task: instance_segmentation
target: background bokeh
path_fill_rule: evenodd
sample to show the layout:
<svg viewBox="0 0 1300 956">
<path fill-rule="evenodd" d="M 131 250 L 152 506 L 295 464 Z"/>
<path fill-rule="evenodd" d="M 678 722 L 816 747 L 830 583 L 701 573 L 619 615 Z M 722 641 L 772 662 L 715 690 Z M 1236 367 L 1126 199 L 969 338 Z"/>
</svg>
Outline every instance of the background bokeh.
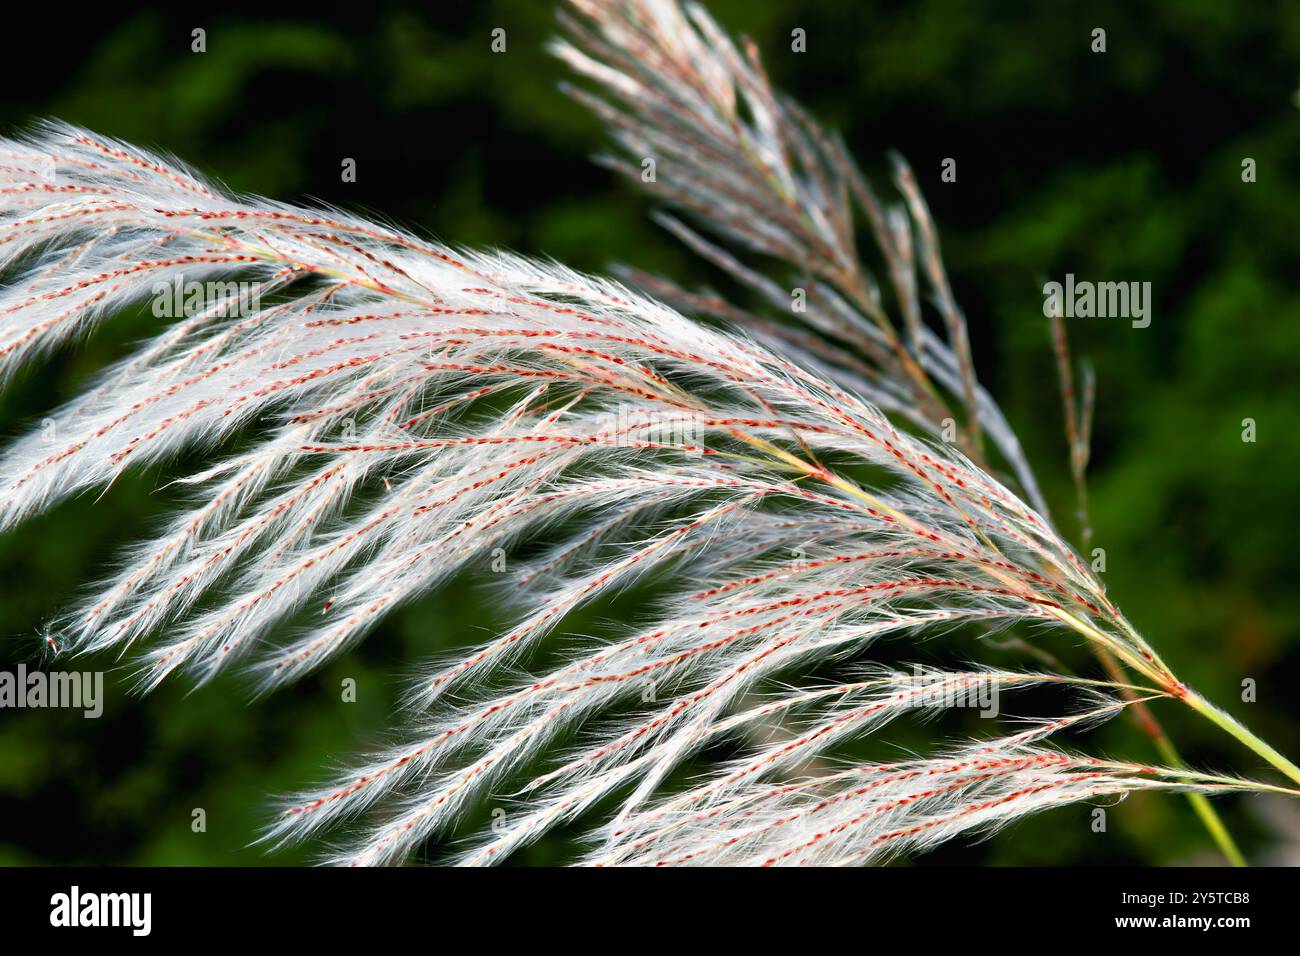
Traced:
<svg viewBox="0 0 1300 956">
<path fill-rule="evenodd" d="M 1294 758 L 1300 751 L 1300 594 L 1297 582 L 1300 320 L 1298 212 L 1300 208 L 1300 5 L 1186 0 L 1021 5 L 990 1 L 715 0 L 708 5 L 726 26 L 756 39 L 774 79 L 839 130 L 883 188 L 886 150 L 898 148 L 915 167 L 939 225 L 955 289 L 970 318 L 978 367 L 1022 437 L 1066 532 L 1073 533 L 1059 404 L 1042 311 L 1042 282 L 1065 276 L 1153 283 L 1153 324 L 1135 331 L 1123 320 L 1073 320 L 1069 332 L 1098 369 L 1099 395 L 1091 489 L 1097 544 L 1107 549 L 1110 594 L 1180 673 Z M 598 272 L 617 260 L 666 273 L 687 284 L 718 279 L 648 220 L 649 201 L 588 159 L 606 143 L 599 125 L 555 89 L 565 70 L 542 49 L 554 29 L 552 5 L 536 0 L 316 6 L 309 17 L 275 13 L 267 3 L 202 15 L 186 4 L 120 13 L 115 5 L 82 11 L 73 30 L 50 13 L 22 32 L 23 46 L 48 52 L 0 83 L 0 130 L 11 134 L 48 115 L 174 153 L 238 190 L 375 212 L 451 242 L 508 247 Z M 258 864 L 306 862 L 312 848 L 268 852 L 247 843 L 267 817 L 270 797 L 302 786 L 387 731 L 403 675 L 425 657 L 486 637 L 502 620 L 489 590 L 463 580 L 393 614 L 361 648 L 290 690 L 250 703 L 247 684 L 234 675 L 194 692 L 178 680 L 145 700 L 130 696 L 119 662 L 108 660 L 106 712 L 93 722 L 63 711 L 0 711 L 0 863 Z M 0 537 L 0 668 L 31 658 L 45 622 L 175 501 L 168 467 L 132 472 L 100 499 L 86 494 Z M 919 863 L 1161 863 L 1215 860 L 1182 800 L 1142 796 L 1110 811 L 1108 833 L 1092 833 L 1085 807 L 1055 810 L 984 843 L 949 846 Z M 30 369 L 0 390 L 0 435 L 30 428 L 154 325 L 148 314 L 132 314 Z M 1300 862 L 1300 824 L 1292 807 L 1231 798 L 1220 805 L 1253 860 Z M 1173 734 L 1196 764 L 1263 773 L 1248 752 L 1164 706 Z M 1135 756 L 1148 751 L 1129 725 L 1117 721 L 1094 735 L 1097 748 Z M 526 852 L 519 862 L 559 863 L 573 851 L 563 833 Z M 957 158 L 958 183 L 939 183 L 940 158 Z M 640 611 L 635 594 L 590 619 Z M 358 680 L 359 702 L 340 704 L 340 680 Z M 357 159 L 357 183 L 340 183 L 340 158 Z M 808 53 L 790 53 L 790 29 L 807 30 Z M 508 52 L 490 54 L 489 32 L 506 28 Z M 1107 29 L 1107 53 L 1089 52 L 1089 31 Z M 190 53 L 190 30 L 207 29 L 207 53 Z M 1239 702 L 1242 678 L 1258 682 L 1258 703 Z M 207 833 L 190 832 L 193 807 L 207 810 Z M 1242 158 L 1258 161 L 1258 182 L 1242 183 Z M 1240 440 L 1245 417 L 1257 420 L 1258 442 Z"/>
</svg>

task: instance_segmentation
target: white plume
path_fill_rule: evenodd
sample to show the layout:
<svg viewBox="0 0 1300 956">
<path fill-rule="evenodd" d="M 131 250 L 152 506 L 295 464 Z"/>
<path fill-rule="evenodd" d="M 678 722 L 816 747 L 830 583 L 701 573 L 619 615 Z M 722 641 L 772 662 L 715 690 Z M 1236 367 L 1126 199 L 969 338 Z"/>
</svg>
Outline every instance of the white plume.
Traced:
<svg viewBox="0 0 1300 956">
<path fill-rule="evenodd" d="M 508 826 L 466 854 L 466 862 L 490 862 L 614 797 L 613 818 L 594 834 L 591 863 L 864 863 L 1066 802 L 1162 787 L 1211 792 L 1250 784 L 1064 753 L 1041 743 L 1050 733 L 1119 711 L 1130 701 L 1099 700 L 1085 713 L 898 763 L 834 768 L 834 745 L 869 733 L 925 703 L 936 689 L 1054 683 L 1151 699 L 1188 693 L 1110 603 L 1100 582 L 1035 508 L 952 445 L 919 437 L 882 412 L 928 435 L 936 429 L 892 358 L 860 374 L 800 347 L 785 356 L 781 337 L 742 321 L 763 340 L 706 325 L 623 285 L 518 256 L 453 249 L 348 214 L 231 195 L 176 163 L 70 126 L 49 125 L 30 138 L 0 143 L 0 369 L 6 374 L 127 305 L 150 302 L 174 322 L 0 458 L 0 528 L 186 447 L 232 450 L 188 477 L 196 502 L 128 556 L 119 571 L 61 623 L 75 651 L 143 649 L 142 685 L 184 670 L 201 682 L 240 658 L 266 689 L 291 681 L 345 650 L 386 614 L 474 564 L 548 542 L 547 553 L 511 561 L 501 593 L 519 608 L 515 625 L 465 658 L 432 668 L 412 692 L 408 741 L 288 806 L 270 836 L 297 839 L 382 803 L 339 862 L 393 863 L 460 822 L 470 803 L 515 778 L 521 809 Z M 709 112 L 749 99 L 745 136 L 823 241 L 852 249 L 843 220 L 821 211 L 850 186 L 805 152 L 821 145 L 783 138 L 793 121 L 700 9 L 646 2 L 628 7 L 677 43 L 700 77 L 677 92 Z M 800 666 L 855 658 L 877 638 L 1019 623 L 1085 640 L 1117 656 L 1137 675 L 1138 685 L 991 670 L 873 673 L 834 687 L 801 676 Z M 564 648 L 561 662 L 536 674 L 519 671 L 567 614 L 652 572 L 670 596 L 612 638 Z M 631 100 L 658 63 L 608 4 L 581 3 L 608 28 L 602 49 L 623 40 L 645 68 L 632 77 L 566 46 L 564 56 Z M 670 776 L 709 744 L 754 733 L 776 720 L 798 729 L 683 787 Z M 1029 497 L 1038 493 L 996 405 L 972 385 L 966 433 L 977 438 L 981 419 Z M 969 378 L 961 326 L 948 343 L 914 329 L 925 367 L 957 394 Z M 740 209 L 759 251 L 803 256 L 789 228 Z M 311 622 L 291 632 L 283 625 L 307 606 Z M 717 189 L 697 168 L 691 190 Z M 671 148 L 650 125 L 635 134 Z"/>
</svg>

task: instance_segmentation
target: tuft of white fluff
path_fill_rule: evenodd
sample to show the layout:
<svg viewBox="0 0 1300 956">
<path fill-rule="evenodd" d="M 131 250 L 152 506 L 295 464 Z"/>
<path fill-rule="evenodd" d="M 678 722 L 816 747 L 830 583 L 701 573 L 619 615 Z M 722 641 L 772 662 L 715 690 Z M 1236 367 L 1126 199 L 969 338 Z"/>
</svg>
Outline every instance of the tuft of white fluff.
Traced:
<svg viewBox="0 0 1300 956">
<path fill-rule="evenodd" d="M 292 681 L 359 640 L 384 614 L 475 563 L 542 533 L 558 544 L 508 580 L 520 614 L 514 626 L 464 659 L 432 669 L 414 691 L 412 740 L 288 807 L 271 836 L 296 839 L 383 800 L 391 809 L 341 859 L 368 864 L 401 860 L 501 778 L 535 759 L 554 763 L 528 785 L 523 823 L 472 859 L 489 862 L 617 790 L 623 802 L 594 859 L 640 862 L 640 839 L 670 826 L 664 853 L 690 852 L 679 840 L 697 830 L 690 814 L 759 801 L 765 809 L 744 828 L 792 810 L 811 813 L 821 782 L 766 804 L 766 777 L 800 749 L 757 755 L 763 775 L 727 769 L 696 798 L 660 803 L 665 778 L 705 743 L 766 715 L 810 705 L 823 723 L 800 758 L 892 719 L 909 698 L 905 679 L 819 691 L 788 684 L 755 711 L 748 696 L 803 663 L 853 656 L 879 637 L 970 623 L 1024 621 L 1073 631 L 1122 655 L 1161 692 L 1175 684 L 1151 650 L 1117 616 L 1098 581 L 1040 515 L 958 451 L 902 431 L 865 398 L 743 336 L 706 327 L 624 286 L 523 257 L 452 249 L 352 216 L 230 195 L 177 164 L 76 128 L 52 124 L 31 139 L 0 142 L 0 248 L 11 277 L 0 290 L 0 372 L 87 331 L 104 313 L 155 297 L 162 283 L 236 277 L 243 282 L 175 321 L 53 418 L 55 425 L 15 442 L 0 458 L 0 527 L 6 528 L 80 490 L 108 485 L 124 470 L 194 446 L 219 447 L 238 430 L 241 448 L 185 480 L 197 499 L 62 622 L 77 651 L 144 647 L 140 678 L 147 688 L 177 670 L 205 680 L 236 659 L 246 659 L 265 688 Z M 505 678 L 569 612 L 652 571 L 677 587 L 658 609 L 614 639 L 590 642 L 549 672 Z M 1044 759 L 996 779 L 962 782 L 951 798 L 969 803 L 1042 783 L 1041 795 L 924 829 L 920 844 L 1060 801 L 1136 787 L 1126 770 L 1085 777 L 1081 766 Z M 750 862 L 752 854 L 813 861 L 871 859 L 873 843 L 847 838 L 810 851 L 744 836 L 717 858 Z M 845 794 L 834 812 L 849 818 L 894 789 L 881 786 L 870 798 Z M 303 606 L 321 609 L 295 634 L 276 628 Z M 567 757 L 548 745 L 578 727 L 583 746 Z M 590 719 L 613 708 L 624 716 L 595 729 Z"/>
</svg>

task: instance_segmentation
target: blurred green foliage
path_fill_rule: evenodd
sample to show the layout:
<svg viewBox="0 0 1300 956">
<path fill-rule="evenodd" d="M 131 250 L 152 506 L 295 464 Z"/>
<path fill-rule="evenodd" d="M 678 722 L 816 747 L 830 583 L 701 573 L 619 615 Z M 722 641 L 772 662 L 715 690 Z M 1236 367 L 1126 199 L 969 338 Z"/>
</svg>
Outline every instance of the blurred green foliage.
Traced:
<svg viewBox="0 0 1300 956">
<path fill-rule="evenodd" d="M 1042 311 L 1042 282 L 1063 276 L 1153 283 L 1152 327 L 1133 331 L 1124 320 L 1073 320 L 1074 348 L 1098 369 L 1099 397 L 1092 476 L 1093 523 L 1112 596 L 1182 675 L 1294 757 L 1300 748 L 1300 590 L 1294 586 L 1300 449 L 1298 266 L 1300 5 L 1185 0 L 1019 5 L 999 1 L 728 0 L 709 4 L 723 24 L 757 40 L 775 81 L 840 130 L 882 186 L 886 150 L 898 148 L 916 168 L 940 227 L 955 288 L 969 315 L 979 368 L 1024 440 L 1065 531 L 1075 533 L 1054 373 Z M 718 279 L 648 221 L 648 201 L 587 159 L 605 145 L 600 126 L 555 89 L 564 72 L 542 49 L 555 27 L 548 2 L 495 2 L 317 8 L 318 20 L 277 14 L 264 4 L 200 15 L 191 6 L 87 13 L 74 32 L 44 20 L 34 33 L 57 30 L 62 56 L 13 71 L 0 89 L 0 127 L 11 133 L 50 115 L 173 153 L 238 190 L 367 210 L 455 243 L 505 246 L 597 272 L 620 260 L 692 283 Z M 105 716 L 95 722 L 61 711 L 0 711 L 0 863 L 295 863 L 311 858 L 301 847 L 270 854 L 246 844 L 267 817 L 269 797 L 315 781 L 349 754 L 386 736 L 403 675 L 417 662 L 487 636 L 502 622 L 489 590 L 463 580 L 392 615 L 364 646 L 295 688 L 250 704 L 246 683 L 230 675 L 194 693 L 177 681 L 145 700 L 128 696 L 124 666 L 111 660 Z M 0 666 L 32 658 L 45 622 L 176 501 L 167 468 L 132 473 L 99 499 L 84 495 L 0 538 Z M 947 847 L 922 862 L 1170 862 L 1213 858 L 1185 803 L 1142 796 L 1111 812 L 1107 835 L 1092 834 L 1086 808 L 1059 809 L 981 845 Z M 0 391 L 0 429 L 9 436 L 29 427 L 152 328 L 148 316 L 130 315 L 31 369 Z M 1187 757 L 1216 768 L 1259 769 L 1209 727 L 1167 714 Z M 1244 800 L 1223 801 L 1228 821 L 1252 853 L 1278 843 Z M 1139 756 L 1145 741 L 1119 721 L 1097 734 L 1102 750 Z M 573 851 L 564 834 L 531 849 L 521 862 L 559 863 Z M 571 622 L 580 633 L 604 617 L 644 612 L 645 594 Z M 957 158 L 958 183 L 939 182 L 941 158 Z M 1239 703 L 1241 679 L 1258 681 L 1259 703 Z M 340 704 L 342 678 L 358 680 L 358 703 Z M 489 53 L 490 30 L 507 29 L 507 53 Z M 341 158 L 357 159 L 357 183 L 340 183 Z M 1090 30 L 1107 29 L 1107 53 L 1089 52 Z M 807 30 L 808 53 L 790 52 L 790 29 Z M 207 53 L 190 53 L 190 30 L 207 29 Z M 1258 161 L 1258 182 L 1242 183 L 1242 158 Z M 190 832 L 194 807 L 207 810 L 207 833 Z M 1240 440 L 1246 417 L 1257 421 L 1258 442 Z"/>
</svg>

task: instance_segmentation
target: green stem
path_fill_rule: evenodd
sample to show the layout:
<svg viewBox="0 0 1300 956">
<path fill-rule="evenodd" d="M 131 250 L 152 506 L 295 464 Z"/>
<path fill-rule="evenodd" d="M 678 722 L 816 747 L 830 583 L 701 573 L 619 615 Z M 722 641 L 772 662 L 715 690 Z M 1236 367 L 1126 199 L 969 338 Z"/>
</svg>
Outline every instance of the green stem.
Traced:
<svg viewBox="0 0 1300 956">
<path fill-rule="evenodd" d="M 1195 692 L 1189 690 L 1183 699 L 1190 707 L 1227 732 L 1248 748 L 1295 782 L 1300 783 L 1300 768 L 1230 715 L 1215 706 Z"/>
<path fill-rule="evenodd" d="M 1247 866 L 1246 860 L 1211 802 L 1203 793 L 1189 792 L 1184 795 L 1204 827 L 1230 865 L 1237 867 Z M 1160 724 L 1143 701 L 1137 700 L 1133 690 L 1121 689 L 1122 696 L 1134 703 L 1128 712 L 1151 739 L 1163 760 L 1172 767 L 1183 770 L 1189 769 L 1180 754 Z M 1094 645 L 1093 650 L 1109 676 L 1119 687 L 1124 688 L 1125 675 L 1116 657 L 1103 647 Z"/>
<path fill-rule="evenodd" d="M 1247 863 L 1243 855 L 1211 802 L 1204 794 L 1192 792 L 1186 794 L 1188 801 L 1228 862 L 1235 867 L 1246 867 Z M 1176 768 L 1185 769 L 1186 765 L 1179 753 L 1167 736 L 1162 733 L 1155 737 L 1155 743 L 1163 759 Z"/>
</svg>

